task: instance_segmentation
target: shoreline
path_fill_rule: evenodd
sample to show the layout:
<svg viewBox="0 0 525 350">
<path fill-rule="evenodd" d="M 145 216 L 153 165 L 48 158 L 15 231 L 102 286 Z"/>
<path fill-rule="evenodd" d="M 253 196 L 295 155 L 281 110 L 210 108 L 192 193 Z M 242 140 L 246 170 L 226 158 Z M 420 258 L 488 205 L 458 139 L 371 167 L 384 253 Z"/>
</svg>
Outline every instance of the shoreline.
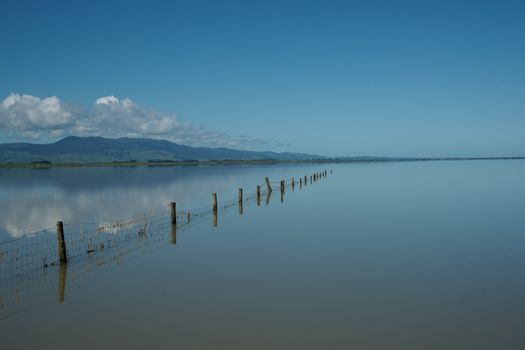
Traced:
<svg viewBox="0 0 525 350">
<path fill-rule="evenodd" d="M 317 159 L 299 160 L 279 160 L 275 159 L 253 160 L 219 160 L 197 161 L 173 161 L 151 162 L 124 161 L 120 162 L 86 162 L 50 163 L 0 163 L 0 169 L 17 169 L 21 168 L 36 169 L 59 168 L 125 167 L 164 167 L 187 166 L 202 166 L 225 165 L 257 165 L 280 164 L 327 164 L 350 163 L 373 163 L 396 162 L 446 161 L 468 161 L 491 160 L 525 160 L 525 156 L 516 156 L 514 157 L 450 157 L 428 158 L 410 158 L 366 157 L 344 158 Z"/>
</svg>

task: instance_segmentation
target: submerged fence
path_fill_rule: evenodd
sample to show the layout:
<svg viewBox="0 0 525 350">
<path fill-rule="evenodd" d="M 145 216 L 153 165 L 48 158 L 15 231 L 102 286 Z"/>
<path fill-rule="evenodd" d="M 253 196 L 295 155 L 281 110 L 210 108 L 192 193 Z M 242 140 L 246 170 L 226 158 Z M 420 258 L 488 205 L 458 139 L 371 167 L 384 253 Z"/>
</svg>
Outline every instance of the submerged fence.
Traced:
<svg viewBox="0 0 525 350">
<path fill-rule="evenodd" d="M 193 223 L 211 215 L 213 225 L 217 226 L 219 212 L 237 206 L 242 216 L 245 205 L 255 203 L 259 206 L 264 201 L 267 206 L 273 192 L 279 192 L 282 202 L 286 191 L 308 186 L 327 176 L 329 171 L 325 170 L 306 176 L 278 181 L 265 180 L 265 186 L 256 186 L 254 192 L 246 193 L 240 187 L 237 198 L 219 201 L 216 193 L 212 193 L 212 202 L 210 206 L 178 211 L 176 202 L 130 217 L 107 223 L 64 223 L 59 221 L 55 227 L 42 230 L 16 238 L 0 241 L 0 319 L 15 312 L 5 312 L 15 305 L 26 305 L 23 309 L 32 308 L 26 300 L 31 300 L 37 305 L 46 304 L 40 298 L 50 293 L 39 293 L 37 286 L 46 289 L 48 285 L 58 286 L 57 299 L 63 302 L 66 276 L 73 281 L 94 268 L 115 261 L 132 252 L 142 250 L 158 242 L 165 242 L 167 233 L 171 243 L 176 245 L 177 233 L 184 230 Z"/>
</svg>

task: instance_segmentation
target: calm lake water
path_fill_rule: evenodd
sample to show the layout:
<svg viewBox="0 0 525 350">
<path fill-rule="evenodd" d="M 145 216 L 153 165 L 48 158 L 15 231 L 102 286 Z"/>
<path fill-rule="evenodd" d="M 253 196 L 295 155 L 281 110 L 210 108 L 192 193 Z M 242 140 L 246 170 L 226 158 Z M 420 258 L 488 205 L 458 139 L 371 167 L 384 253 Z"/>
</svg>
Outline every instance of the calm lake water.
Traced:
<svg viewBox="0 0 525 350">
<path fill-rule="evenodd" d="M 268 205 L 245 204 L 243 215 L 235 208 L 219 212 L 217 228 L 212 226 L 212 216 L 203 217 L 178 234 L 174 243 L 168 229 L 155 240 L 103 263 L 89 262 L 73 264 L 65 270 L 54 266 L 18 282 L 13 295 L 0 295 L 0 345 L 6 349 L 291 349 L 525 349 L 525 161 L 467 161 L 314 165 L 222 166 L 165 168 L 0 169 L 0 237 L 4 239 L 55 225 L 57 219 L 66 222 L 105 222 L 163 206 L 175 200 L 180 210 L 211 205 L 211 192 L 218 192 L 219 200 L 236 198 L 239 186 L 250 192 L 268 176 L 273 180 L 309 175 L 315 171 L 333 169 L 333 174 L 305 188 L 286 191 L 283 203 L 275 190 Z"/>
</svg>

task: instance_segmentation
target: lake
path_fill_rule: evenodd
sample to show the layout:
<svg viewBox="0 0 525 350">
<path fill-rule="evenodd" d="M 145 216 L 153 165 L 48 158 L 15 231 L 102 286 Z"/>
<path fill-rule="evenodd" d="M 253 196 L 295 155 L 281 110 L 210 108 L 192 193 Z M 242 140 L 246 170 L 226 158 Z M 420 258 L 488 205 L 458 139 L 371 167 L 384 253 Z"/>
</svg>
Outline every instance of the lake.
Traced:
<svg viewBox="0 0 525 350">
<path fill-rule="evenodd" d="M 0 240 L 16 239 L 27 233 L 53 227 L 59 219 L 67 223 L 108 222 L 158 208 L 166 208 L 174 200 L 179 210 L 211 207 L 211 192 L 216 192 L 220 201 L 236 199 L 239 186 L 249 196 L 267 175 L 273 181 L 295 177 L 295 189 L 287 188 L 282 201 L 278 188 L 258 206 L 254 199 L 244 204 L 242 215 L 236 206 L 219 210 L 216 227 L 211 214 L 201 216 L 175 235 L 164 225 L 146 238 L 114 248 L 107 247 L 102 255 L 71 262 L 67 267 L 48 266 L 8 281 L 0 280 L 0 345 L 6 349 L 145 349 L 524 349 L 525 341 L 525 161 L 446 161 L 336 164 L 293 164 L 175 167 L 0 169 Z M 329 175 L 308 186 L 298 186 L 299 177 L 327 169 Z"/>
</svg>

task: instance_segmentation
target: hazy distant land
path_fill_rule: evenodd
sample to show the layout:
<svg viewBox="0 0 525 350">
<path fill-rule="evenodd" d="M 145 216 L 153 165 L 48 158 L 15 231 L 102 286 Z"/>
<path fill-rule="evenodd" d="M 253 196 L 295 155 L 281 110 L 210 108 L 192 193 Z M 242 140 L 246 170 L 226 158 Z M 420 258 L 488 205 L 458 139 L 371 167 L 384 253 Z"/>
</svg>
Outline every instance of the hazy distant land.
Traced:
<svg viewBox="0 0 525 350">
<path fill-rule="evenodd" d="M 58 167 L 71 167 L 134 166 L 175 166 L 229 164 L 304 163 L 377 162 L 409 161 L 468 160 L 508 160 L 525 159 L 521 156 L 503 157 L 445 157 L 441 158 L 423 157 L 328 157 L 312 154 L 300 153 L 238 150 L 226 148 L 214 148 L 185 146 L 164 140 L 133 138 L 120 138 L 116 139 L 97 137 L 78 137 L 70 136 L 54 143 L 46 144 L 18 143 L 8 143 L 0 144 L 0 167 L 6 168 L 19 167 L 39 168 Z"/>
</svg>

